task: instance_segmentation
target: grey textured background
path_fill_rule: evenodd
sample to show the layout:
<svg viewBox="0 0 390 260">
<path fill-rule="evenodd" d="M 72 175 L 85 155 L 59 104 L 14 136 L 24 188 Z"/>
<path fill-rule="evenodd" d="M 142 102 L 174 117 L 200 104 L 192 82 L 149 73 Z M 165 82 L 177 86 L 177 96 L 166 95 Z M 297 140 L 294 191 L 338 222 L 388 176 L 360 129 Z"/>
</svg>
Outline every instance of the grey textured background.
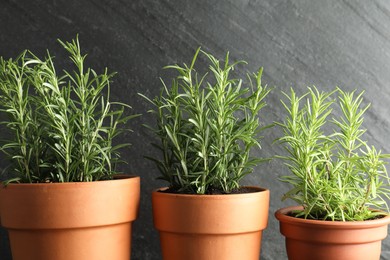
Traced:
<svg viewBox="0 0 390 260">
<path fill-rule="evenodd" d="M 380 1 L 290 0 L 228 0 L 224 1 L 212 0 L 185 1 L 179 0 L 110 1 L 106 0 L 84 1 L 60 0 L 54 1 L 0 0 L 0 56 L 7 58 L 14 57 L 26 48 L 42 56 L 48 48 L 56 58 L 57 66 L 68 64 L 65 53 L 56 42 L 57 37 L 69 41 L 79 32 L 82 49 L 88 54 L 88 61 L 98 72 L 106 67 L 118 73 L 112 86 L 113 99 L 128 103 L 133 106 L 133 113 L 144 113 L 143 117 L 130 123 L 134 132 L 124 137 L 134 145 L 122 154 L 129 164 L 122 167 L 123 171 L 140 175 L 142 179 L 142 194 L 140 215 L 134 225 L 132 259 L 139 260 L 160 259 L 158 235 L 152 226 L 150 195 L 152 190 L 164 184 L 154 180 L 158 173 L 153 164 L 143 159 L 143 155 L 154 153 L 149 145 L 150 137 L 141 126 L 142 123 L 152 123 L 152 118 L 144 112 L 151 107 L 136 94 L 140 92 L 152 97 L 157 95 L 160 87 L 159 76 L 169 81 L 170 73 L 161 69 L 166 64 L 189 62 L 198 45 L 222 59 L 226 51 L 230 51 L 232 60 L 244 59 L 249 63 L 241 72 L 254 71 L 260 66 L 264 67 L 263 81 L 276 88 L 267 100 L 269 104 L 262 115 L 266 124 L 281 119 L 283 113 L 279 101 L 282 92 L 292 86 L 301 94 L 309 84 L 328 90 L 336 86 L 349 90 L 366 90 L 364 102 L 373 104 L 366 117 L 365 126 L 369 128 L 366 136 L 373 145 L 385 152 L 390 152 L 389 133 L 390 94 L 390 2 L 385 0 Z M 280 196 L 289 188 L 276 179 L 287 171 L 279 160 L 257 167 L 254 174 L 245 179 L 244 184 L 258 185 L 271 189 L 271 201 L 269 225 L 263 236 L 262 259 L 285 259 L 284 239 L 280 234 L 273 214 L 276 209 L 291 204 L 291 202 L 280 202 Z M 260 156 L 272 156 L 282 150 L 271 142 L 279 134 L 276 130 L 267 132 L 262 144 L 263 150 L 255 152 Z M 6 233 L 1 230 L 0 259 L 10 259 Z M 382 259 L 390 259 L 390 238 L 383 242 Z M 205 59 L 200 59 L 198 65 L 205 66 Z"/>
</svg>

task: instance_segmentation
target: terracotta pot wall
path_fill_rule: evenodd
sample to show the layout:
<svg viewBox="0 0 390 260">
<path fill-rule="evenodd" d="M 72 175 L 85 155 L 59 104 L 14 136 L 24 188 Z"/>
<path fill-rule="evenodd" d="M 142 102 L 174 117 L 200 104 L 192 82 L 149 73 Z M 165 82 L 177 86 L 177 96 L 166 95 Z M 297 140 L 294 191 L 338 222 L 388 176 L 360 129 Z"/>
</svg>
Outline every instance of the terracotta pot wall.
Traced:
<svg viewBox="0 0 390 260">
<path fill-rule="evenodd" d="M 350 222 L 308 220 L 287 216 L 286 214 L 294 210 L 302 209 L 302 207 L 289 207 L 276 211 L 275 216 L 280 222 L 280 231 L 286 238 L 286 249 L 289 260 L 310 260 L 314 259 L 319 260 L 379 260 L 381 253 L 381 243 L 383 239 L 387 237 L 387 227 L 390 222 L 390 216 L 374 220 Z"/>
<path fill-rule="evenodd" d="M 155 191 L 152 195 L 154 224 L 158 231 L 159 229 L 163 260 L 210 260 L 214 259 L 235 260 L 239 259 L 252 260 L 259 260 L 262 230 L 266 228 L 268 219 L 269 190 L 258 189 L 259 192 L 233 195 L 188 195 L 164 193 Z"/>
<path fill-rule="evenodd" d="M 130 258 L 131 236 L 131 222 L 137 218 L 140 194 L 140 177 L 133 177 L 117 180 L 81 183 L 24 184 L 11 184 L 0 189 L 0 204 L 2 225 L 9 230 L 9 237 L 13 256 L 13 260 L 78 260 L 95 259 L 126 260 Z"/>
</svg>

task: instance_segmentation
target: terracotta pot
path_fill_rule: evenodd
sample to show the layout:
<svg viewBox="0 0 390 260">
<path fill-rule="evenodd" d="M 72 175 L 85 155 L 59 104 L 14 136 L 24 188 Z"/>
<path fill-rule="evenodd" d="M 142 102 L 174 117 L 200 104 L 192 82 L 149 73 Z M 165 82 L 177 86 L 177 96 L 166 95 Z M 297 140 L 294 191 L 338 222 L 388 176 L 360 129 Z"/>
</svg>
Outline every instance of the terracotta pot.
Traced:
<svg viewBox="0 0 390 260">
<path fill-rule="evenodd" d="M 113 180 L 92 182 L 32 184 L 12 184 L 0 187 L 0 208 L 2 224 L 8 231 L 13 260 L 85 260 L 89 259 L 98 260 L 130 260 L 131 230 L 131 222 L 135 220 L 138 212 L 140 193 L 140 177 L 124 177 Z"/>
<path fill-rule="evenodd" d="M 387 235 L 387 227 L 390 222 L 390 216 L 374 220 L 350 222 L 332 221 L 310 220 L 292 217 L 287 215 L 291 211 L 304 209 L 298 205 L 294 207 L 289 207 L 278 210 L 275 214 L 276 218 L 280 221 L 280 231 L 286 238 L 286 247 L 289 260 L 310 260 L 314 259 L 319 260 L 379 260 L 381 252 L 381 242 Z"/>
<path fill-rule="evenodd" d="M 258 260 L 260 255 L 262 230 L 266 228 L 268 219 L 269 197 L 269 190 L 256 188 L 257 192 L 251 193 L 227 195 L 195 195 L 164 193 L 157 190 L 152 193 L 152 198 L 154 225 L 160 233 L 160 240 L 163 260 L 235 260 L 239 259 L 246 260 Z"/>
</svg>

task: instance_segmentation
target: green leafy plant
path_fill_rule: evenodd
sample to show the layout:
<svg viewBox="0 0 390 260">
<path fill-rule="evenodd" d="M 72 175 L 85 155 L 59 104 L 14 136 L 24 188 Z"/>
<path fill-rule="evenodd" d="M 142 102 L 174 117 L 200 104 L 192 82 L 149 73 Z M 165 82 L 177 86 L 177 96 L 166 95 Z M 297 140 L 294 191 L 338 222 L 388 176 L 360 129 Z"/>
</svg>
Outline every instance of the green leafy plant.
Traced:
<svg viewBox="0 0 390 260">
<path fill-rule="evenodd" d="M 284 146 L 287 152 L 287 156 L 278 156 L 286 160 L 286 164 L 293 175 L 282 176 L 282 181 L 292 184 L 293 188 L 285 194 L 284 199 L 292 199 L 304 207 L 303 211 L 297 213 L 298 217 L 316 219 L 346 221 L 363 220 L 373 218 L 380 213 L 371 209 L 373 207 L 387 209 L 386 199 L 389 193 L 389 179 L 386 171 L 384 159 L 389 158 L 390 154 L 383 154 L 367 144 L 362 138 L 365 131 L 362 127 L 364 113 L 370 106 L 362 106 L 363 98 L 363 92 L 357 95 L 355 91 L 348 93 L 338 88 L 330 92 L 321 92 L 314 87 L 302 96 L 298 97 L 292 88 L 290 95 L 284 94 L 288 99 L 288 103 L 282 102 L 288 115 L 285 121 L 277 124 L 283 129 L 284 135 L 278 139 Z M 330 98 L 337 92 L 338 96 L 338 103 L 342 117 L 328 120 L 332 112 L 332 108 L 336 101 Z M 328 134 L 324 133 L 324 127 L 332 127 L 333 131 Z"/>
<path fill-rule="evenodd" d="M 157 128 L 148 126 L 157 136 L 161 140 L 160 144 L 154 144 L 162 153 L 162 160 L 150 157 L 156 164 L 161 173 L 160 178 L 170 183 L 170 189 L 177 192 L 203 194 L 217 192 L 229 193 L 240 187 L 239 183 L 242 178 L 253 171 L 253 167 L 265 159 L 250 157 L 250 151 L 255 146 L 260 146 L 259 139 L 259 133 L 266 127 L 261 127 L 258 116 L 259 112 L 266 104 L 264 99 L 271 90 L 261 85 L 262 68 L 256 73 L 248 75 L 250 86 L 244 88 L 242 79 L 231 78 L 230 74 L 238 64 L 246 62 L 241 61 L 230 64 L 228 52 L 224 64 L 208 53 L 202 52 L 210 62 L 209 71 L 211 75 L 205 74 L 201 76 L 195 71 L 194 66 L 200 51 L 200 47 L 196 52 L 190 65 L 174 65 L 165 67 L 177 71 L 178 75 L 173 81 L 170 89 L 162 80 L 163 87 L 160 95 L 152 100 L 145 97 L 155 106 L 155 110 L 150 110 L 157 116 Z"/>
<path fill-rule="evenodd" d="M 85 62 L 86 55 L 81 54 L 78 38 L 69 42 L 58 41 L 69 54 L 75 70 L 71 72 L 64 70 L 63 75 L 59 76 L 54 66 L 54 61 L 49 52 L 44 60 L 40 59 L 31 52 L 27 50 L 15 59 L 4 60 L 0 58 L 0 110 L 9 119 L 2 123 L 7 131 L 8 140 L 4 140 L 1 149 L 11 160 L 10 171 L 17 176 L 9 181 L 28 182 L 61 182 L 92 181 L 111 178 L 115 172 L 115 164 L 120 161 L 119 149 L 128 144 L 113 145 L 113 139 L 126 130 L 117 126 L 125 123 L 134 116 L 124 116 L 124 110 L 128 105 L 109 101 L 110 82 L 114 74 L 108 74 L 107 69 L 101 74 L 97 74 L 93 69 L 85 68 Z"/>
</svg>

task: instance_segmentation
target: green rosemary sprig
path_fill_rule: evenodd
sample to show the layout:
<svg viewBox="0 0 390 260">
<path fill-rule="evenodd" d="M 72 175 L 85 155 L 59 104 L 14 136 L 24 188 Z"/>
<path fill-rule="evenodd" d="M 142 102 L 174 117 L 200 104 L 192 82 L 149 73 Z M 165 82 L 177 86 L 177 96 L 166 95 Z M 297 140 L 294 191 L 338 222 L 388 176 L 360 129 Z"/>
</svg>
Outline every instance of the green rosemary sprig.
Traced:
<svg viewBox="0 0 390 260">
<path fill-rule="evenodd" d="M 110 178 L 115 172 L 115 164 L 121 160 L 117 150 L 127 144 L 113 145 L 112 140 L 126 129 L 117 127 L 137 115 L 124 116 L 124 110 L 128 105 L 121 103 L 114 103 L 109 100 L 110 82 L 114 74 L 108 74 L 107 69 L 101 74 L 97 74 L 93 69 L 83 67 L 86 55 L 81 54 L 78 38 L 69 42 L 58 41 L 69 54 L 76 70 L 71 72 L 64 70 L 63 75 L 59 76 L 55 68 L 53 59 L 49 53 L 43 61 L 29 51 L 25 51 L 16 60 L 0 60 L 1 71 L 0 78 L 0 101 L 1 111 L 8 115 L 9 120 L 3 123 L 9 131 L 10 139 L 5 141 L 0 149 L 8 155 L 14 165 L 9 169 L 18 176 L 11 181 L 30 182 L 55 182 L 92 181 Z"/>
<path fill-rule="evenodd" d="M 154 145 L 162 152 L 162 159 L 151 158 L 156 164 L 161 173 L 160 178 L 169 182 L 171 187 L 181 192 L 204 194 L 216 189 L 229 193 L 233 190 L 239 188 L 239 183 L 243 177 L 253 171 L 253 167 L 265 159 L 254 158 L 250 156 L 251 149 L 256 146 L 260 147 L 259 134 L 264 128 L 260 128 L 259 112 L 266 104 L 264 99 L 271 90 L 261 84 L 262 68 L 257 73 L 248 75 L 250 86 L 244 86 L 242 79 L 234 79 L 230 75 L 236 66 L 244 62 L 229 63 L 229 54 L 228 52 L 223 63 L 208 53 L 201 52 L 210 61 L 209 73 L 201 76 L 195 71 L 194 66 L 201 49 L 197 49 L 190 66 L 171 65 L 165 68 L 177 70 L 178 76 L 174 79 L 170 89 L 162 81 L 163 87 L 161 94 L 152 100 L 145 97 L 156 107 L 151 112 L 157 116 L 157 128 L 150 127 L 162 142 Z"/>
<path fill-rule="evenodd" d="M 362 97 L 363 93 L 345 92 L 339 88 L 330 92 L 320 92 L 317 88 L 313 87 L 304 95 L 298 98 L 292 88 L 289 95 L 285 94 L 289 103 L 282 102 L 288 115 L 285 121 L 277 124 L 284 130 L 284 135 L 278 139 L 284 146 L 288 155 L 279 157 L 286 160 L 286 164 L 293 175 L 283 176 L 281 180 L 292 185 L 292 189 L 286 193 L 283 199 L 289 198 L 304 206 L 304 211 L 299 214 L 306 218 L 348 221 L 369 219 L 378 214 L 369 207 L 388 208 L 385 200 L 389 193 L 389 179 L 386 171 L 384 158 L 389 158 L 390 154 L 382 154 L 361 139 L 365 131 L 362 127 L 364 113 L 369 106 L 362 107 Z M 337 92 L 342 116 L 329 121 L 335 101 L 329 98 Z M 328 121 L 334 126 L 333 133 L 325 134 L 324 127 L 328 127 Z"/>
</svg>

